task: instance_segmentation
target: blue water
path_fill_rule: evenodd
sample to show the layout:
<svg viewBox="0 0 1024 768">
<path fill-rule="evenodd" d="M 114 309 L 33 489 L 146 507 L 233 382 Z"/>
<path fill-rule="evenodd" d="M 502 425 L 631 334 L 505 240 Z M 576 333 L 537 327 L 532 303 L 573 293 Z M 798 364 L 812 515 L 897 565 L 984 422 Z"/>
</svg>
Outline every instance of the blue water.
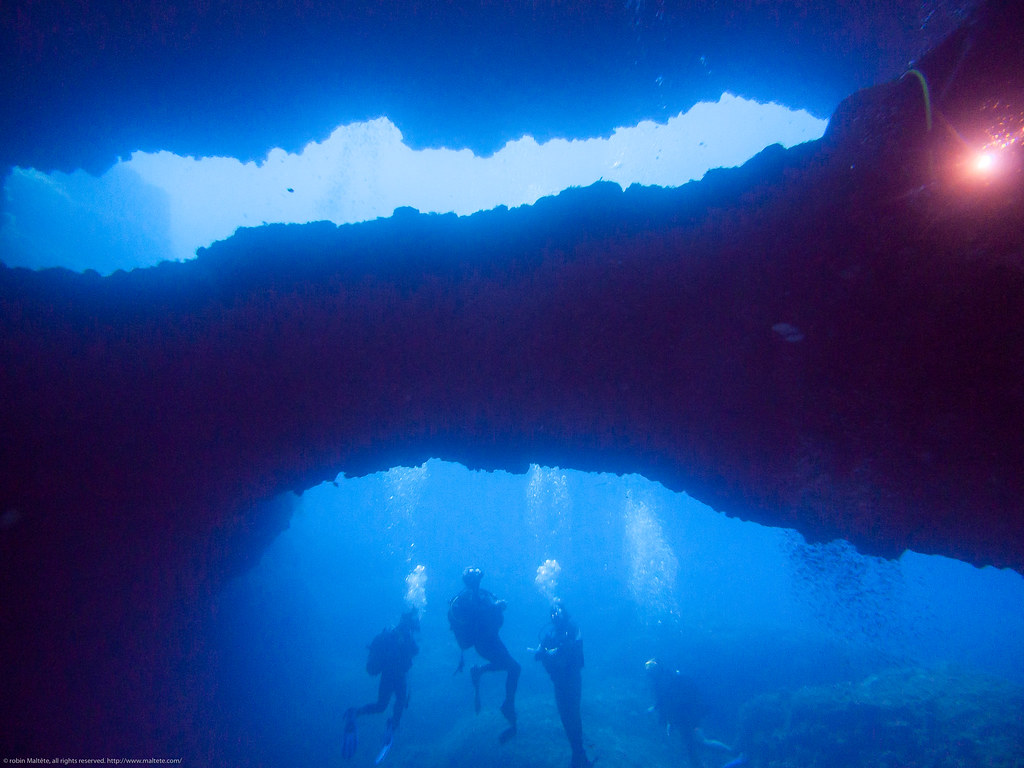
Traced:
<svg viewBox="0 0 1024 768">
<path fill-rule="evenodd" d="M 549 601 L 536 582 L 539 565 L 554 558 L 561 568 L 554 588 L 582 629 L 586 656 L 582 712 L 588 750 L 600 765 L 686 765 L 681 740 L 664 735 L 652 713 L 643 662 L 655 654 L 697 680 L 709 705 L 705 735 L 731 743 L 744 739 L 744 705 L 758 695 L 813 696 L 896 685 L 910 700 L 938 687 L 957 702 L 993 696 L 985 681 L 1011 686 L 1024 684 L 1024 579 L 1018 574 L 908 552 L 897 562 L 862 556 L 844 542 L 809 546 L 799 534 L 728 518 L 684 495 L 643 479 L 533 467 L 525 474 L 475 472 L 436 460 L 423 465 L 322 485 L 295 499 L 291 527 L 277 538 L 254 569 L 229 585 L 219 600 L 218 687 L 208 723 L 219 751 L 237 765 L 340 765 L 342 711 L 376 698 L 376 682 L 364 670 L 367 643 L 384 626 L 395 623 L 406 602 L 406 577 L 420 564 L 427 578 L 419 654 L 409 675 L 411 700 L 388 765 L 567 765 L 569 752 L 557 718 L 550 681 L 526 651 L 545 624 Z M 524 668 L 518 696 L 519 736 L 500 747 L 502 683 L 498 675 L 483 679 L 483 713 L 474 715 L 469 674 L 453 675 L 460 653 L 446 622 L 447 600 L 461 588 L 460 571 L 473 564 L 485 570 L 483 586 L 509 602 L 501 637 Z M 384 715 L 360 718 L 360 746 L 351 766 L 371 765 L 383 733 Z M 1020 716 L 1002 748 L 980 739 L 971 765 L 995 765 L 1020 745 Z M 834 755 L 833 765 L 856 765 L 867 744 L 847 759 Z M 914 742 L 922 761 L 937 747 Z M 723 765 L 728 758 L 710 755 L 705 765 Z M 929 708 L 951 706 L 930 696 Z"/>
</svg>

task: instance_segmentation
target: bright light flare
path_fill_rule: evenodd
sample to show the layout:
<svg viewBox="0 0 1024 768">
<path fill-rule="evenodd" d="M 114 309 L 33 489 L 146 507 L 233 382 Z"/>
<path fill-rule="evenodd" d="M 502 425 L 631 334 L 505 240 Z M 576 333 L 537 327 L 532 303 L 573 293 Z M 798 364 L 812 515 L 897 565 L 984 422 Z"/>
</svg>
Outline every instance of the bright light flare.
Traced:
<svg viewBox="0 0 1024 768">
<path fill-rule="evenodd" d="M 966 162 L 970 175 L 977 179 L 981 179 L 987 182 L 993 181 L 998 177 L 1010 175 L 1013 169 L 1018 167 L 1017 153 L 1024 144 L 1024 111 L 1009 109 L 1004 105 L 996 104 L 994 108 L 1001 107 L 1000 111 L 986 132 L 988 140 L 984 144 L 976 145 L 977 149 Z"/>
<path fill-rule="evenodd" d="M 997 164 L 993 153 L 989 152 L 985 152 L 976 156 L 973 163 L 973 168 L 976 173 L 987 176 L 994 172 Z"/>
<path fill-rule="evenodd" d="M 990 144 L 977 149 L 970 149 L 962 158 L 960 166 L 964 181 L 975 184 L 991 184 L 1006 176 L 1008 165 L 1012 164 L 1007 147 Z"/>
</svg>

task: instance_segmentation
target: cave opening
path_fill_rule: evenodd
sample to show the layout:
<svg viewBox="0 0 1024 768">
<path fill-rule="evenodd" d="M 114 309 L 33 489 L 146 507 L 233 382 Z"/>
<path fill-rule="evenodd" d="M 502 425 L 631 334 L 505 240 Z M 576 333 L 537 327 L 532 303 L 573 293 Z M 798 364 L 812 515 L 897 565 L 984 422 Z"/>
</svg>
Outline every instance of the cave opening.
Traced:
<svg viewBox="0 0 1024 768">
<path fill-rule="evenodd" d="M 586 638 L 583 719 L 593 751 L 615 765 L 628 754 L 645 754 L 653 766 L 679 759 L 651 714 L 643 662 L 657 655 L 699 680 L 710 709 L 704 731 L 730 743 L 750 729 L 751 710 L 776 696 L 845 696 L 860 690 L 866 707 L 919 705 L 938 689 L 950 696 L 982 695 L 992 680 L 1011 687 L 1024 683 L 1024 580 L 1019 573 L 908 552 L 896 561 L 861 555 L 847 542 L 809 543 L 798 533 L 734 519 L 638 475 L 619 476 L 532 465 L 526 473 L 472 471 L 459 464 L 434 459 L 422 464 L 323 484 L 291 498 L 291 525 L 275 539 L 252 569 L 228 583 L 217 599 L 215 637 L 219 743 L 236 745 L 239 765 L 259 754 L 270 763 L 318 760 L 339 750 L 343 710 L 375 699 L 377 681 L 365 673 L 366 645 L 411 603 L 421 608 L 420 651 L 409 674 L 411 702 L 393 758 L 399 764 L 439 764 L 460 754 L 490 754 L 499 719 L 499 682 L 483 685 L 484 711 L 474 716 L 468 674 L 452 676 L 460 655 L 445 614 L 463 568 L 474 564 L 485 571 L 483 586 L 509 602 L 501 635 L 524 669 L 519 690 L 520 734 L 515 745 L 483 761 L 515 758 L 553 766 L 562 744 L 548 678 L 527 653 L 544 626 L 551 596 L 563 599 Z M 385 719 L 366 717 L 360 726 L 367 741 L 380 739 Z M 864 686 L 884 689 L 882 705 L 863 692 Z"/>
</svg>

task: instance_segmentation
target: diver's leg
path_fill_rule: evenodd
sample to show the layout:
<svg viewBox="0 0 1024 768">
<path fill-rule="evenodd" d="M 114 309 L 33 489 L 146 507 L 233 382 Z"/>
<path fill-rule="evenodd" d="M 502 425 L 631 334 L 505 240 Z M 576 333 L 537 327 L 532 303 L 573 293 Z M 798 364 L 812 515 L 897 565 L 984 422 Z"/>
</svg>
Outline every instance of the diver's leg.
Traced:
<svg viewBox="0 0 1024 768">
<path fill-rule="evenodd" d="M 501 649 L 504 653 L 504 658 L 498 662 L 507 670 L 505 698 L 501 706 L 500 710 L 510 725 L 500 736 L 502 742 L 506 741 L 517 733 L 517 717 L 515 709 L 515 699 L 521 668 L 520 664 L 513 659 L 503 644 L 501 644 Z"/>
<path fill-rule="evenodd" d="M 495 638 L 495 643 L 492 664 L 496 671 L 501 670 L 507 670 L 505 693 L 505 698 L 500 708 L 503 715 L 509 723 L 509 727 L 500 734 L 499 740 L 503 743 L 517 734 L 517 717 L 515 709 L 515 696 L 521 671 L 521 666 L 511 655 L 499 638 Z"/>
<path fill-rule="evenodd" d="M 475 649 L 488 663 L 478 668 L 480 673 L 507 671 L 509 675 L 506 685 L 506 700 L 514 700 L 518 678 L 521 671 L 521 666 L 511 655 L 499 637 L 494 637 L 478 644 Z"/>
<path fill-rule="evenodd" d="M 518 665 L 512 657 L 504 644 L 498 636 L 485 638 L 476 644 L 475 648 L 478 654 L 489 663 L 478 667 L 481 673 L 506 671 Z"/>
<path fill-rule="evenodd" d="M 481 710 L 480 685 L 480 678 L 483 671 L 483 667 L 476 665 L 472 666 L 470 671 L 472 684 L 474 689 L 474 708 L 476 713 L 479 714 Z"/>
<path fill-rule="evenodd" d="M 521 673 L 521 665 L 517 662 L 509 655 L 508 658 L 509 666 L 507 666 L 508 672 L 506 680 L 506 689 L 505 700 L 502 705 L 502 711 L 510 721 L 514 724 L 515 716 L 514 712 L 515 698 L 518 684 L 518 680 Z M 512 718 L 506 711 L 506 706 L 512 713 Z"/>
<path fill-rule="evenodd" d="M 503 743 L 516 734 L 515 695 L 521 670 L 521 666 L 512 656 L 498 636 L 486 639 L 476 645 L 477 652 L 489 663 L 477 669 L 477 680 L 482 673 L 491 672 L 507 671 L 505 699 L 500 708 L 501 712 L 510 723 L 510 727 L 503 732 L 500 738 Z"/>
<path fill-rule="evenodd" d="M 378 765 L 383 761 L 390 751 L 393 743 L 394 735 L 397 729 L 403 712 L 408 702 L 408 694 L 405 674 L 393 676 L 389 681 L 389 687 L 395 698 L 392 714 L 386 721 L 383 742 L 375 761 Z"/>
<path fill-rule="evenodd" d="M 501 710 L 510 721 L 514 720 L 514 701 L 521 669 L 520 664 L 513 658 L 504 644 L 497 636 L 477 645 L 477 652 L 490 663 L 479 668 L 480 673 L 506 671 L 506 695 Z"/>
<path fill-rule="evenodd" d="M 554 684 L 556 703 L 563 726 L 572 751 L 573 758 L 572 765 L 587 765 L 583 743 L 582 722 L 580 710 L 581 704 L 581 676 L 578 672 L 574 674 L 567 674 L 553 680 Z"/>
<path fill-rule="evenodd" d="M 395 682 L 394 691 L 395 698 L 391 721 L 392 728 L 397 729 L 403 712 L 408 703 L 407 681 L 404 676 L 399 680 Z"/>
<path fill-rule="evenodd" d="M 378 698 L 376 702 L 364 705 L 356 710 L 357 715 L 377 713 L 384 711 L 394 690 L 394 683 L 386 673 L 381 676 L 378 692 Z"/>
</svg>

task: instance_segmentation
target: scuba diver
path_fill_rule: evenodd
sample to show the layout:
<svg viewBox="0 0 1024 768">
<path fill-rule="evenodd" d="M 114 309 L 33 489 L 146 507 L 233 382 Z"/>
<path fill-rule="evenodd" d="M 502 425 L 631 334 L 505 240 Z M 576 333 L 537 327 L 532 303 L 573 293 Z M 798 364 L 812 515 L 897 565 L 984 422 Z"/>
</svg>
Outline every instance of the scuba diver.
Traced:
<svg viewBox="0 0 1024 768">
<path fill-rule="evenodd" d="M 554 686 L 557 708 L 572 751 L 570 768 L 589 768 L 592 764 L 586 756 L 583 743 L 582 723 L 580 714 L 582 681 L 581 670 L 584 664 L 581 634 L 579 628 L 571 619 L 561 600 L 557 598 L 553 601 L 551 612 L 551 622 L 545 630 L 536 649 L 532 649 L 536 660 L 541 662 L 548 673 Z"/>
<path fill-rule="evenodd" d="M 507 671 L 505 697 L 500 710 L 509 723 L 509 727 L 501 733 L 499 738 L 502 743 L 516 735 L 515 695 L 521 668 L 520 664 L 513 659 L 498 634 L 503 622 L 503 613 L 507 605 L 505 601 L 496 599 L 493 594 L 479 587 L 484 573 L 478 568 L 467 567 L 462 575 L 465 588 L 450 600 L 448 617 L 451 628 L 462 651 L 472 647 L 489 663 L 471 668 L 471 677 L 474 688 L 474 705 L 477 713 L 481 711 L 480 688 L 480 678 L 484 673 Z M 460 657 L 456 673 L 462 671 L 464 664 L 464 652 Z"/>
<path fill-rule="evenodd" d="M 707 708 L 694 680 L 684 675 L 678 670 L 669 670 L 655 657 L 644 664 L 654 693 L 655 704 L 650 708 L 658 714 L 659 724 L 665 727 L 667 734 L 671 734 L 673 728 L 679 732 L 683 740 L 691 768 L 700 768 L 703 764 L 701 754 L 705 751 L 715 751 L 732 755 L 737 751 L 719 741 L 706 738 L 701 728 L 701 722 L 707 713 Z M 742 756 L 727 765 L 740 766 L 745 760 Z"/>
<path fill-rule="evenodd" d="M 402 714 L 409 701 L 406 676 L 419 649 L 412 635 L 420 629 L 418 611 L 414 606 L 402 614 L 397 626 L 386 628 L 373 639 L 368 647 L 367 672 L 372 676 L 380 676 L 377 701 L 358 708 L 349 708 L 344 714 L 343 758 L 350 759 L 356 750 L 357 742 L 356 718 L 360 715 L 383 712 L 394 695 L 394 703 L 391 717 L 387 720 L 383 745 L 376 759 L 377 765 L 386 757 L 392 745 L 394 733 L 398 728 Z"/>
</svg>

